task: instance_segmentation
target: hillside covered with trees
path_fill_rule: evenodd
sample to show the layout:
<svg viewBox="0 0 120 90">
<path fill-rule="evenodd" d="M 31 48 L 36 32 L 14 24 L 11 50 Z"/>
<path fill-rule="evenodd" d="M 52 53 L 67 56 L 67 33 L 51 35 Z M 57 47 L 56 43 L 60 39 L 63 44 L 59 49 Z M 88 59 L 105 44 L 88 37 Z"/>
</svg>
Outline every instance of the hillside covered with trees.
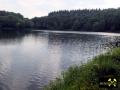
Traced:
<svg viewBox="0 0 120 90">
<path fill-rule="evenodd" d="M 75 31 L 84 31 L 101 32 L 120 32 L 120 8 L 116 9 L 110 8 L 112 9 L 102 9 L 104 10 L 98 9 L 93 9 L 73 10 L 67 11 L 69 10 L 58 11 L 52 12 L 47 15 L 49 16 L 39 17 L 35 17 L 31 19 L 25 18 L 20 14 L 18 12 L 17 14 L 15 13 L 3 11 L 0 11 L 0 28 L 31 28 L 38 29 L 57 30 L 61 30 L 70 31 L 68 30 Z"/>
<path fill-rule="evenodd" d="M 50 29 L 65 30 L 86 31 L 97 31 L 95 32 L 99 31 L 104 32 L 104 31 L 113 32 L 119 32 L 120 30 L 120 8 L 116 9 L 106 9 L 102 10 L 98 9 L 94 9 L 88 10 L 89 9 L 80 10 L 76 10 L 66 11 L 68 10 L 62 11 L 52 12 L 48 14 L 48 16 L 38 18 L 38 17 L 33 18 L 32 20 L 34 23 L 34 27 L 40 29 Z"/>
<path fill-rule="evenodd" d="M 16 29 L 27 28 L 31 28 L 33 26 L 33 22 L 30 22 L 32 21 L 27 18 L 24 18 L 21 14 L 17 13 L 10 12 L 4 11 L 0 11 L 0 29 Z"/>
</svg>

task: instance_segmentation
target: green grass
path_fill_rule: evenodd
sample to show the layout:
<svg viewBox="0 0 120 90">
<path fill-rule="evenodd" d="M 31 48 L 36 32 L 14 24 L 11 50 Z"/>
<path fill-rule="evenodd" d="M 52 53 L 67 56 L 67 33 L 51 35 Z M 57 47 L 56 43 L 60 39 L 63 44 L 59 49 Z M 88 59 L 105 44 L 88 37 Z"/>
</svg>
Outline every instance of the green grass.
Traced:
<svg viewBox="0 0 120 90">
<path fill-rule="evenodd" d="M 106 75 L 115 75 L 120 76 L 120 48 L 116 48 L 112 49 L 113 50 L 107 52 L 107 53 L 97 56 L 88 62 L 79 66 L 71 66 L 67 71 L 63 72 L 62 72 L 61 76 L 54 81 L 51 81 L 49 85 L 45 86 L 46 87 L 42 90 L 109 90 L 109 89 L 99 88 L 99 77 Z M 120 90 L 120 88 L 116 88 L 118 89 L 110 89 L 111 90 Z"/>
</svg>

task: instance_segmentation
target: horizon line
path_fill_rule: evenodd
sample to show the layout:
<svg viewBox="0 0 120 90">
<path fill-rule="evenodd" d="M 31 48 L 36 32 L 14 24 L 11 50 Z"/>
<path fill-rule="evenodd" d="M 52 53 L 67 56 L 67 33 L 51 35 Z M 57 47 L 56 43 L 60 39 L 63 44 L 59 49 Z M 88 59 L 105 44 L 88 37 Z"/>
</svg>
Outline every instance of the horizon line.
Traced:
<svg viewBox="0 0 120 90">
<path fill-rule="evenodd" d="M 0 10 L 1 11 L 10 12 L 18 14 L 20 14 L 25 18 L 31 19 L 37 17 L 44 17 L 48 16 L 49 13 L 63 11 L 67 11 L 71 12 L 69 11 L 80 10 L 101 10 L 114 9 L 120 9 L 120 7 L 112 8 L 113 7 L 109 8 L 111 7 L 107 8 L 85 8 L 71 9 L 61 9 L 53 11 L 53 10 L 47 13 L 47 15 L 36 16 L 30 17 L 27 16 L 27 17 L 20 12 L 18 12 L 11 10 Z"/>
</svg>

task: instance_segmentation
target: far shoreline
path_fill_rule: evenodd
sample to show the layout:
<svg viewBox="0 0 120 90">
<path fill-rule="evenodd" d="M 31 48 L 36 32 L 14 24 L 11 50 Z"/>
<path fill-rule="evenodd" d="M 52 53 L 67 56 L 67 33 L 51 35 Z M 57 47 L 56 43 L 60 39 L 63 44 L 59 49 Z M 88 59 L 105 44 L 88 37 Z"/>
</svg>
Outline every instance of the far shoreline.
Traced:
<svg viewBox="0 0 120 90">
<path fill-rule="evenodd" d="M 57 33 L 71 34 L 80 34 L 93 35 L 98 35 L 111 36 L 120 36 L 120 32 L 105 32 L 107 31 L 103 32 L 98 32 L 84 31 L 85 30 L 81 31 L 67 30 L 53 30 L 49 29 L 51 30 L 46 29 L 42 29 L 30 28 L 1 28 L 0 31 L 0 33 L 5 32 L 12 32 L 10 33 L 15 32 L 20 32 L 18 33 L 23 32 L 21 33 L 26 32 L 44 32 Z"/>
<path fill-rule="evenodd" d="M 120 33 L 118 32 L 96 32 L 82 31 L 74 31 L 70 30 L 72 31 L 68 30 L 70 31 L 62 30 L 43 30 L 35 29 L 37 30 L 32 30 L 32 32 L 37 32 L 42 31 L 40 32 L 45 32 L 58 33 L 62 33 L 75 34 L 83 34 L 96 35 L 105 35 L 116 36 L 120 36 Z"/>
</svg>

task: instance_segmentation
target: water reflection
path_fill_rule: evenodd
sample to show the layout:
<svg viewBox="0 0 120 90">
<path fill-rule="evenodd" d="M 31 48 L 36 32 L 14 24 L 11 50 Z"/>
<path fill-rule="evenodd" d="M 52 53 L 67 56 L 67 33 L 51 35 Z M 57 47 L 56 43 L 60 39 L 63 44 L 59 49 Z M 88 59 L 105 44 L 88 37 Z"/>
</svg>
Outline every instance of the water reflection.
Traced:
<svg viewBox="0 0 120 90">
<path fill-rule="evenodd" d="M 16 33 L 12 34 L 4 33 L 5 34 L 0 33 L 0 90 L 41 90 L 44 85 L 48 84 L 50 80 L 54 80 L 63 70 L 67 69 L 70 65 L 79 64 L 82 62 L 87 62 L 87 60 L 92 58 L 97 55 L 106 51 L 105 48 L 104 44 L 111 42 L 119 41 L 120 36 L 115 36 L 95 35 L 76 34 L 68 33 L 63 33 L 43 32 L 33 32 L 35 33 L 25 34 Z"/>
</svg>

